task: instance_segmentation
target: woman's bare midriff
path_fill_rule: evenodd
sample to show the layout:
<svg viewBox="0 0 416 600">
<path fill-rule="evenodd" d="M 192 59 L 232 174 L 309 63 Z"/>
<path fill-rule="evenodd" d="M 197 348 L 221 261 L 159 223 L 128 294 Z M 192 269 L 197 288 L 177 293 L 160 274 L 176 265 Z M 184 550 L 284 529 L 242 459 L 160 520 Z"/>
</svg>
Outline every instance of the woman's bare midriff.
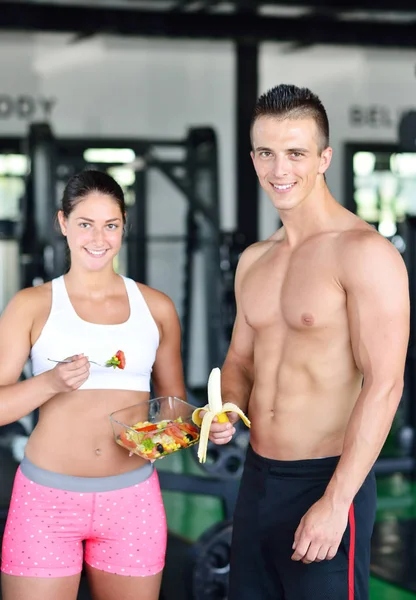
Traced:
<svg viewBox="0 0 416 600">
<path fill-rule="evenodd" d="M 57 395 L 40 408 L 39 420 L 27 444 L 25 453 L 28 459 L 41 468 L 68 475 L 88 477 L 102 477 L 115 475 L 133 470 L 147 463 L 147 461 L 136 455 L 129 457 L 128 451 L 115 443 L 109 415 L 113 412 L 149 399 L 149 392 L 141 392 L 110 390 L 78 390 L 74 392 Z"/>
</svg>

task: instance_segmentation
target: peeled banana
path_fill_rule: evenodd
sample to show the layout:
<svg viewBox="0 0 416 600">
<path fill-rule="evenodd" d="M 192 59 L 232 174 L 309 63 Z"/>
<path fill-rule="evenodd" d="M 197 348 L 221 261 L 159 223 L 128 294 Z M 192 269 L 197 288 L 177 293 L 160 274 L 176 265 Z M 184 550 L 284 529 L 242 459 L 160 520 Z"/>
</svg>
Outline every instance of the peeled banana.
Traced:
<svg viewBox="0 0 416 600">
<path fill-rule="evenodd" d="M 206 456 L 209 434 L 212 421 L 216 416 L 219 423 L 229 422 L 226 412 L 236 412 L 241 418 L 247 427 L 251 427 L 251 422 L 241 410 L 238 406 L 232 403 L 222 403 L 221 388 L 221 372 L 219 368 L 214 368 L 211 372 L 208 381 L 208 404 L 202 408 L 198 408 L 193 412 L 192 417 L 193 422 L 201 428 L 198 450 L 198 458 L 200 463 L 206 462 Z M 206 411 L 201 420 L 200 411 Z"/>
</svg>

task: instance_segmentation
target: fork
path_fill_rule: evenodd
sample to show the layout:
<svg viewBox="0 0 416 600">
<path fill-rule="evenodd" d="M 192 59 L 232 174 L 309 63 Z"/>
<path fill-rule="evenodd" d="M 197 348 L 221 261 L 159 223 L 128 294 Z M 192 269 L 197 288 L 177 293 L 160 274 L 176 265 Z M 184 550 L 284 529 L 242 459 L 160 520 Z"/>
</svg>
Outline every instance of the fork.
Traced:
<svg viewBox="0 0 416 600">
<path fill-rule="evenodd" d="M 48 358 L 47 360 L 58 364 L 63 364 L 72 362 L 74 361 L 68 360 L 56 360 Z M 87 361 L 98 366 L 106 368 L 113 366 L 111 365 L 98 363 L 94 361 L 90 360 Z"/>
</svg>

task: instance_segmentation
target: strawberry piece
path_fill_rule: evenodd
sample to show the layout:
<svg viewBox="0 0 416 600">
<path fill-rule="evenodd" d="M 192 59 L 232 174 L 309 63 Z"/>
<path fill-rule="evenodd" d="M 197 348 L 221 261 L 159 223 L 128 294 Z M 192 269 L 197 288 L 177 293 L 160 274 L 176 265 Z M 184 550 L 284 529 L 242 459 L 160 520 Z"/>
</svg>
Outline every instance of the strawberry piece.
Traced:
<svg viewBox="0 0 416 600">
<path fill-rule="evenodd" d="M 111 359 L 106 362 L 106 365 L 111 366 L 115 369 L 116 368 L 124 369 L 126 364 L 126 362 L 125 355 L 123 351 L 119 350 L 116 354 L 111 357 Z"/>
<path fill-rule="evenodd" d="M 126 365 L 126 361 L 124 352 L 122 350 L 118 350 L 115 356 L 119 361 L 118 368 L 123 369 L 124 369 Z"/>
</svg>

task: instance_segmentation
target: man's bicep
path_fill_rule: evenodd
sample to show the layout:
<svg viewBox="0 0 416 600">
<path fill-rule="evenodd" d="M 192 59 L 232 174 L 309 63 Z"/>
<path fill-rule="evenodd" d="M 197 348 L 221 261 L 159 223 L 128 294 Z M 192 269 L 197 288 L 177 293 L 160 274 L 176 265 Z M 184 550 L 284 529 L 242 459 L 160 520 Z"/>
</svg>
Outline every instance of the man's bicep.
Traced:
<svg viewBox="0 0 416 600">
<path fill-rule="evenodd" d="M 363 243 L 355 265 L 351 263 L 346 285 L 348 315 L 351 340 L 355 362 L 367 380 L 390 383 L 402 379 L 409 336 L 409 300 L 407 272 L 402 259 L 393 246 L 384 240 L 377 239 L 373 244 L 367 241 Z"/>
<path fill-rule="evenodd" d="M 258 255 L 259 249 L 258 244 L 246 249 L 241 256 L 236 270 L 235 283 L 236 316 L 233 329 L 231 341 L 228 354 L 228 357 L 232 356 L 236 359 L 248 363 L 252 363 L 254 354 L 254 332 L 251 326 L 247 322 L 242 305 L 242 293 L 243 283 L 248 271 L 255 261 Z"/>
<path fill-rule="evenodd" d="M 235 321 L 229 350 L 229 354 L 242 361 L 248 362 L 252 362 L 254 350 L 254 333 L 252 328 L 247 323 L 244 316 L 240 310 L 237 310 L 237 313 Z"/>
</svg>

